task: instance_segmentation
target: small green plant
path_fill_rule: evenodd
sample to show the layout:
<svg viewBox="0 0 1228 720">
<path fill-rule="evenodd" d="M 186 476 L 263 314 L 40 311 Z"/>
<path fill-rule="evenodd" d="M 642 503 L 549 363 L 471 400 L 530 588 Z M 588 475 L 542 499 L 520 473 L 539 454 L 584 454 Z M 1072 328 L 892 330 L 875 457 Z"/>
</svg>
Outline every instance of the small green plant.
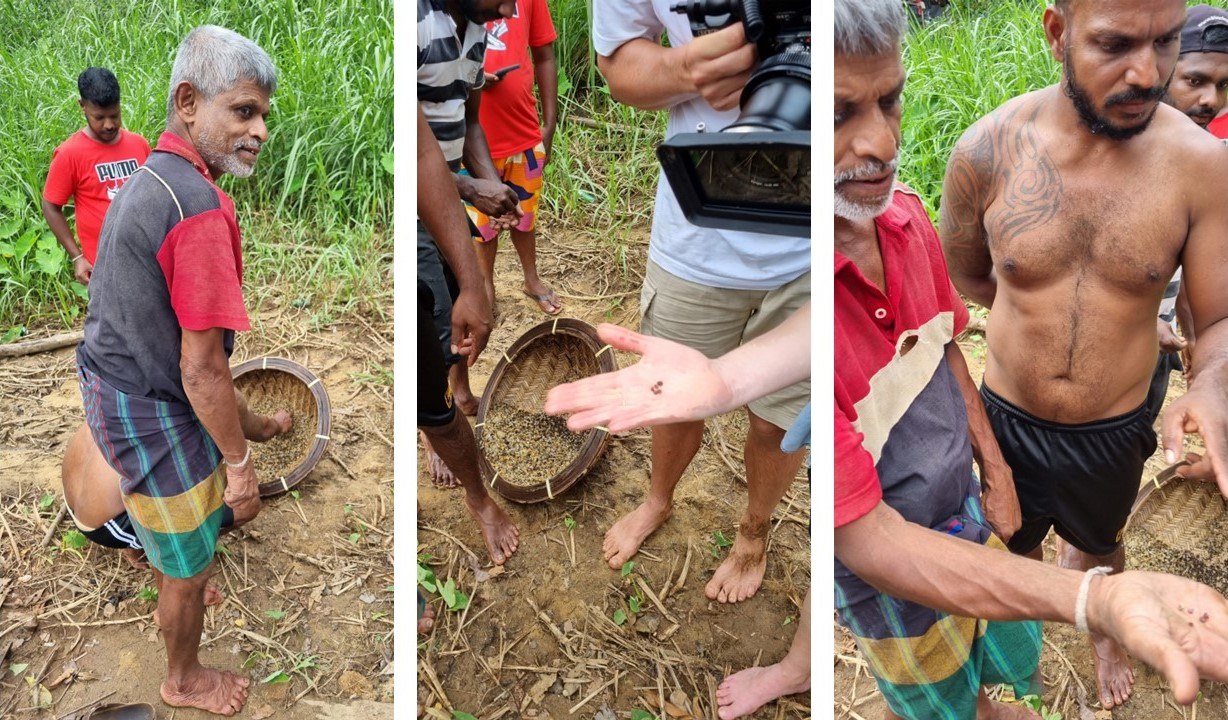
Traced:
<svg viewBox="0 0 1228 720">
<path fill-rule="evenodd" d="M 453 720 L 478 720 L 475 716 L 465 712 L 456 710 L 453 710 L 452 717 Z"/>
<path fill-rule="evenodd" d="M 260 680 L 261 684 L 278 684 L 290 682 L 290 675 L 281 670 L 277 670 Z"/>
<path fill-rule="evenodd" d="M 252 651 L 241 665 L 242 669 L 250 669 L 267 660 L 268 656 L 264 653 L 259 651 Z"/>
<path fill-rule="evenodd" d="M 266 617 L 276 621 L 282 619 L 286 616 L 286 612 L 282 610 L 267 610 L 263 613 Z"/>
<path fill-rule="evenodd" d="M 1061 713 L 1054 711 L 1050 711 L 1047 707 L 1043 705 L 1040 697 L 1036 695 L 1027 695 L 1018 699 L 1020 704 L 1027 707 L 1040 714 L 1042 720 L 1063 720 Z"/>
<path fill-rule="evenodd" d="M 469 601 L 469 597 L 458 589 L 453 579 L 449 577 L 439 588 L 440 595 L 443 599 L 448 610 L 453 611 L 459 611 L 468 607 Z"/>
<path fill-rule="evenodd" d="M 570 515 L 566 515 L 563 519 L 564 526 L 568 532 L 573 532 L 577 524 L 574 518 Z"/>
<path fill-rule="evenodd" d="M 643 709 L 637 708 L 631 711 L 630 720 L 657 720 L 657 716 Z"/>
<path fill-rule="evenodd" d="M 719 558 L 721 550 L 731 547 L 733 542 L 726 537 L 721 530 L 716 530 L 711 533 L 709 545 L 710 552 L 714 558 Z"/>
<path fill-rule="evenodd" d="M 626 561 L 622 566 L 620 570 L 620 576 L 625 578 L 632 573 L 635 567 L 636 563 L 633 561 Z"/>
<path fill-rule="evenodd" d="M 614 623 L 620 626 L 626 623 L 628 616 L 626 611 L 621 608 L 614 610 L 612 618 Z"/>
<path fill-rule="evenodd" d="M 74 550 L 78 551 L 85 547 L 88 543 L 88 539 L 83 534 L 74 528 L 62 534 L 61 541 L 61 547 L 66 550 Z"/>
<path fill-rule="evenodd" d="M 54 503 L 57 496 L 53 493 L 46 493 L 41 495 L 38 501 L 38 509 L 41 511 L 48 510 Z"/>
<path fill-rule="evenodd" d="M 154 586 L 144 586 L 137 592 L 137 598 L 142 601 L 148 603 L 158 601 L 158 589 Z"/>
</svg>

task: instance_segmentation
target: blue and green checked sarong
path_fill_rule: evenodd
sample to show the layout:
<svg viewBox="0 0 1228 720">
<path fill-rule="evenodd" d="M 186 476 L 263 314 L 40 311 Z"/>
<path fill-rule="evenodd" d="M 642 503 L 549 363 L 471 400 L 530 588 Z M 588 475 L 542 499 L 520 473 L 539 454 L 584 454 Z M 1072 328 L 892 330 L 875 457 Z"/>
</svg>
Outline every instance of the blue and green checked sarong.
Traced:
<svg viewBox="0 0 1228 720">
<path fill-rule="evenodd" d="M 189 405 L 183 402 L 158 400 L 126 394 L 114 387 L 78 362 L 78 376 L 88 428 L 110 466 L 119 474 L 124 505 L 152 566 L 169 577 L 182 578 L 198 575 L 211 563 L 222 520 L 223 500 L 226 479 L 221 453 Z"/>
<path fill-rule="evenodd" d="M 854 636 L 858 647 L 892 712 L 907 720 L 974 720 L 979 689 L 984 685 L 1012 684 L 1018 697 L 1040 690 L 1031 686 L 1042 646 L 1042 623 L 1035 621 L 992 621 L 954 616 L 884 594 L 878 594 L 838 610 L 839 620 Z M 963 519 L 972 523 L 985 525 L 977 497 L 971 496 L 965 501 Z M 990 534 L 984 545 L 1006 552 L 1006 547 L 996 536 Z"/>
</svg>

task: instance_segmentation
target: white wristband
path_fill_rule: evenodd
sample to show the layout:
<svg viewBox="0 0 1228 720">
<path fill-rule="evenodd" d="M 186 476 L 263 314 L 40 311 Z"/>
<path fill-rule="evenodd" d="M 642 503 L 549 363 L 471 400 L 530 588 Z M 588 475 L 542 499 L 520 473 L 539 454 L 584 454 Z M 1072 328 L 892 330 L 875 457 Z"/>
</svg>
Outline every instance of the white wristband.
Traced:
<svg viewBox="0 0 1228 720">
<path fill-rule="evenodd" d="M 225 465 L 231 469 L 238 469 L 247 465 L 250 459 L 250 444 L 249 442 L 243 459 L 237 463 L 231 463 L 223 458 Z"/>
<path fill-rule="evenodd" d="M 84 253 L 81 253 L 71 259 L 71 262 L 75 262 L 80 259 L 84 257 Z"/>
<path fill-rule="evenodd" d="M 1087 623 L 1087 604 L 1091 580 L 1094 576 L 1110 574 L 1113 570 L 1110 566 L 1099 566 L 1087 570 L 1083 577 L 1077 594 L 1075 610 L 1075 626 L 1082 633 L 1086 634 L 1090 632 Z"/>
</svg>

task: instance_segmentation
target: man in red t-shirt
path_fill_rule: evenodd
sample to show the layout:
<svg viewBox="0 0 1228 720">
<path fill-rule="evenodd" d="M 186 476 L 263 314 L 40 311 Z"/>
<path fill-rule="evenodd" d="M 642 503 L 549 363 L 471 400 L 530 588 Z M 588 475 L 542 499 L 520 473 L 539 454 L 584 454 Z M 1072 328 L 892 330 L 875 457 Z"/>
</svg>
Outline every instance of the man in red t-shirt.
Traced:
<svg viewBox="0 0 1228 720">
<path fill-rule="evenodd" d="M 556 35 L 546 0 L 517 0 L 513 16 L 488 23 L 485 62 L 485 79 L 479 112 L 480 123 L 489 144 L 492 160 L 501 180 L 516 192 L 523 215 L 511 229 L 511 236 L 524 272 L 524 292 L 548 314 L 557 314 L 563 307 L 554 290 L 540 279 L 537 272 L 535 225 L 544 169 L 549 160 L 557 114 L 557 75 L 553 46 Z M 495 297 L 493 277 L 498 235 L 503 227 L 467 202 L 466 208 L 480 235 L 477 249 L 485 277 L 487 292 L 493 308 Z M 539 119 L 533 88 L 535 83 L 540 93 L 542 111 Z"/>
<path fill-rule="evenodd" d="M 88 124 L 64 141 L 54 152 L 43 193 L 42 212 L 50 228 L 73 262 L 75 278 L 81 283 L 88 284 L 96 261 L 98 238 L 104 216 L 116 192 L 150 155 L 150 146 L 144 138 L 121 127 L 120 91 L 118 82 L 112 72 L 105 68 L 89 67 L 77 79 L 80 96 L 79 104 Z M 77 237 L 75 242 L 62 208 L 70 198 L 75 198 Z"/>
</svg>

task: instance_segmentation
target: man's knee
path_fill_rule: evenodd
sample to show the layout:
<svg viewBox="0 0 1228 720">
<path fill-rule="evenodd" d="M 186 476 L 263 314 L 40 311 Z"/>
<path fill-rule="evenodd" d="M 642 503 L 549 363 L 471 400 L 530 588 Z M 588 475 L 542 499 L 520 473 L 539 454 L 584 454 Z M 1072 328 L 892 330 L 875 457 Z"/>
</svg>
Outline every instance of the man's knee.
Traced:
<svg viewBox="0 0 1228 720">
<path fill-rule="evenodd" d="M 778 448 L 785 435 L 784 429 L 748 410 L 747 414 L 749 419 L 749 435 L 752 440 L 760 443 L 773 444 Z"/>
</svg>

